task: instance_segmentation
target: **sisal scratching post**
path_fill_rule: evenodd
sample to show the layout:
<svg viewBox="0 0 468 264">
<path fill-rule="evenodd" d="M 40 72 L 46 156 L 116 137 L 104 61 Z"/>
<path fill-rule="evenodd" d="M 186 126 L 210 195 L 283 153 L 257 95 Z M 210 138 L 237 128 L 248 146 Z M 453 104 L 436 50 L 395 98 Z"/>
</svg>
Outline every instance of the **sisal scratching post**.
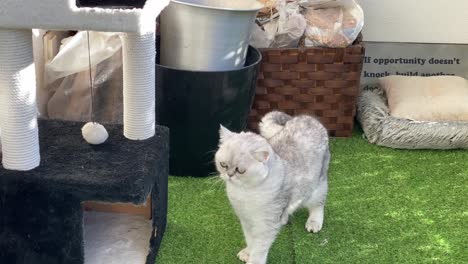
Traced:
<svg viewBox="0 0 468 264">
<path fill-rule="evenodd" d="M 103 262 L 141 264 L 154 262 L 167 222 L 167 189 L 169 158 L 169 130 L 155 124 L 155 21 L 162 9 L 169 4 L 169 0 L 108 0 L 104 1 L 84 0 L 0 0 L 0 121 L 3 164 L 0 165 L 0 213 L 2 220 L 0 231 L 0 263 L 47 263 L 92 264 Z M 84 124 L 65 121 L 37 120 L 35 76 L 32 47 L 32 28 L 60 30 L 123 32 L 124 108 L 124 126 L 107 124 L 108 134 L 99 134 L 104 137 L 88 137 L 90 131 L 82 130 Z M 122 214 L 110 212 L 95 218 L 87 217 L 97 212 L 85 212 L 81 202 L 120 203 L 142 204 L 151 199 L 151 219 L 144 218 L 137 221 Z M 108 137 L 107 143 L 97 146 L 86 144 L 82 137 L 83 131 L 90 143 L 101 143 Z M 38 135 L 43 146 L 39 155 Z"/>
<path fill-rule="evenodd" d="M 33 169 L 39 165 L 40 161 L 37 119 L 36 98 L 36 87 L 35 70 L 33 61 L 32 38 L 32 30 L 14 30 L 0 29 L 0 117 L 2 156 L 2 162 L 5 169 L 25 171 Z"/>
<path fill-rule="evenodd" d="M 156 54 L 155 39 L 155 31 L 146 33 L 126 33 L 122 35 L 123 51 L 123 79 L 124 83 L 123 88 L 124 118 L 124 136 L 132 140 L 142 140 L 147 139 L 155 135 L 155 58 Z"/>
</svg>

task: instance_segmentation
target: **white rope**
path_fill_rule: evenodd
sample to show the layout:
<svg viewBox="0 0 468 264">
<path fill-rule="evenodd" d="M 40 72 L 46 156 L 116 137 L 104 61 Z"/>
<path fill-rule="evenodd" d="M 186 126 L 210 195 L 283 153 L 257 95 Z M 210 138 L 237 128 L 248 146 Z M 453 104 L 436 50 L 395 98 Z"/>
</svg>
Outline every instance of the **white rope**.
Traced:
<svg viewBox="0 0 468 264">
<path fill-rule="evenodd" d="M 155 59 L 156 53 L 155 32 L 145 33 L 146 34 L 130 33 L 126 33 L 122 35 L 123 51 L 123 79 L 124 83 L 123 88 L 124 116 L 124 136 L 132 140 L 143 140 L 154 136 L 155 132 Z"/>
<path fill-rule="evenodd" d="M 0 29 L 0 117 L 2 156 L 3 167 L 12 170 L 30 170 L 40 165 L 40 159 L 37 120 L 36 95 L 36 87 L 35 70 L 33 61 L 32 38 L 32 30 L 12 30 Z"/>
</svg>

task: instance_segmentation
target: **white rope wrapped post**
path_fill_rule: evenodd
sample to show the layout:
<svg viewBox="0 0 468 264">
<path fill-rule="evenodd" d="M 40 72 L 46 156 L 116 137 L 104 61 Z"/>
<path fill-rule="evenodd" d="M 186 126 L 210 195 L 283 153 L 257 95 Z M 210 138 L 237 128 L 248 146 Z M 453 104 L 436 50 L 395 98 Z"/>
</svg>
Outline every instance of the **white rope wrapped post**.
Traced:
<svg viewBox="0 0 468 264">
<path fill-rule="evenodd" d="M 32 30 L 14 30 L 0 29 L 0 118 L 2 154 L 2 162 L 5 169 L 25 171 L 33 169 L 40 165 L 40 158 L 38 134 L 36 100 L 36 88 L 35 69 L 33 61 Z"/>
<path fill-rule="evenodd" d="M 122 38 L 123 46 L 123 83 L 124 121 L 124 136 L 132 140 L 143 140 L 154 136 L 155 132 L 155 58 L 156 54 L 155 31 L 146 33 L 124 33 Z"/>
</svg>

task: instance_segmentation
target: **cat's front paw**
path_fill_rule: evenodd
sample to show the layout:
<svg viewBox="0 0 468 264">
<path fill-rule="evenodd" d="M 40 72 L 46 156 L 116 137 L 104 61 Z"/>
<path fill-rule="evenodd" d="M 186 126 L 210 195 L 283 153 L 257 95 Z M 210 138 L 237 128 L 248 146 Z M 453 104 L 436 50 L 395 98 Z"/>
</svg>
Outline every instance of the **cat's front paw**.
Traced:
<svg viewBox="0 0 468 264">
<path fill-rule="evenodd" d="M 248 248 L 245 248 L 241 250 L 237 255 L 238 259 L 244 262 L 248 262 L 249 260 L 249 253 L 247 249 Z"/>
<path fill-rule="evenodd" d="M 288 224 L 289 220 L 289 218 L 288 214 L 283 214 L 281 217 L 280 221 L 281 225 L 285 225 Z"/>
<path fill-rule="evenodd" d="M 306 223 L 305 227 L 308 232 L 316 233 L 320 231 L 322 228 L 323 222 L 319 222 L 311 220 L 310 220 Z"/>
</svg>

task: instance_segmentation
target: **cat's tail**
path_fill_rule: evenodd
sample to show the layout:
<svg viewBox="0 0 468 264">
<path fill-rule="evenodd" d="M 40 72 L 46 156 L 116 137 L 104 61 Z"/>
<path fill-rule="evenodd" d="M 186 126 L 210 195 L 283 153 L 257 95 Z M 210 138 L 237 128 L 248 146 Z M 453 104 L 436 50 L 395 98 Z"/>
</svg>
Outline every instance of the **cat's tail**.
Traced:
<svg viewBox="0 0 468 264">
<path fill-rule="evenodd" d="M 270 139 L 283 129 L 285 124 L 290 120 L 292 119 L 292 117 L 282 112 L 277 111 L 273 111 L 265 115 L 262 119 L 259 125 L 260 134 L 267 139 Z"/>
</svg>

